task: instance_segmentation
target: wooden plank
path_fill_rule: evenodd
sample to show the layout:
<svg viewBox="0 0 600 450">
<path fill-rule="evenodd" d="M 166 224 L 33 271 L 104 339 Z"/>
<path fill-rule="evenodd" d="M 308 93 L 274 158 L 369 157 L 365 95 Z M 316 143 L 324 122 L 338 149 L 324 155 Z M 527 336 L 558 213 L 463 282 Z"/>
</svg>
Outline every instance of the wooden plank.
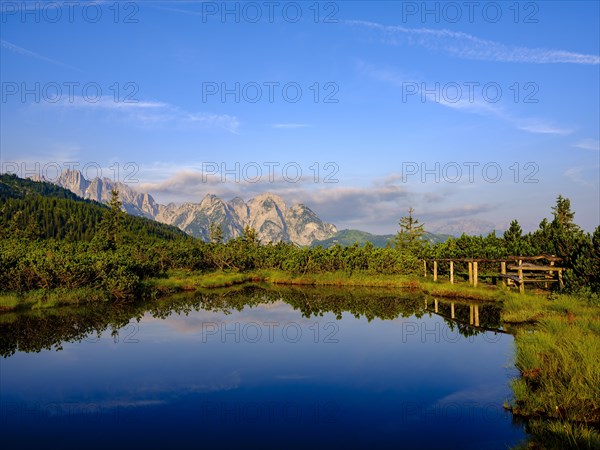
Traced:
<svg viewBox="0 0 600 450">
<path fill-rule="evenodd" d="M 438 261 L 445 262 L 453 261 L 458 262 L 488 262 L 492 263 L 497 262 L 507 262 L 512 261 L 516 262 L 520 260 L 523 261 L 532 261 L 545 260 L 551 262 L 558 262 L 563 260 L 562 258 L 546 255 L 540 255 L 531 257 L 519 256 L 512 256 L 505 258 L 496 258 L 492 259 L 486 258 L 438 258 Z"/>
<path fill-rule="evenodd" d="M 506 259 L 510 261 L 511 260 L 515 261 L 519 260 L 526 261 L 535 261 L 539 260 L 544 259 L 550 262 L 551 261 L 558 262 L 563 260 L 562 258 L 550 255 L 538 255 L 536 256 L 511 256 Z"/>
<path fill-rule="evenodd" d="M 514 265 L 508 266 L 509 271 L 510 270 L 514 270 L 537 271 L 546 271 L 544 272 L 562 271 L 563 269 L 564 268 L 559 268 L 555 266 L 544 266 L 529 264 L 524 264 L 522 265 Z"/>
<path fill-rule="evenodd" d="M 555 282 L 559 282 L 559 280 L 553 280 L 535 279 L 524 279 L 523 282 L 526 283 L 545 283 L 550 282 L 554 283 Z"/>
<path fill-rule="evenodd" d="M 511 280 L 518 283 L 519 282 L 519 278 L 518 275 L 506 274 L 499 274 L 498 277 L 509 280 Z"/>
</svg>

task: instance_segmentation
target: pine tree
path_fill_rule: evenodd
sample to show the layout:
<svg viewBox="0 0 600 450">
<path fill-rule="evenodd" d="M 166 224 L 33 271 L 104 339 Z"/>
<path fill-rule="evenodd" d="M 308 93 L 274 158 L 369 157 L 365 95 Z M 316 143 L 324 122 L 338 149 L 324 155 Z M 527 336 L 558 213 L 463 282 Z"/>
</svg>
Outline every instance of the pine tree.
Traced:
<svg viewBox="0 0 600 450">
<path fill-rule="evenodd" d="M 408 216 L 402 217 L 399 223 L 400 229 L 394 239 L 395 247 L 401 250 L 410 252 L 416 255 L 420 255 L 422 253 L 424 246 L 423 236 L 425 232 L 424 229 L 424 224 L 419 224 L 419 221 L 412 216 L 414 210 L 411 206 L 408 211 Z"/>
<path fill-rule="evenodd" d="M 522 250 L 521 240 L 522 238 L 522 229 L 517 220 L 513 220 L 510 224 L 509 229 L 504 232 L 503 236 L 505 243 L 507 251 L 510 255 L 516 256 L 521 254 Z"/>
<path fill-rule="evenodd" d="M 565 258 L 570 258 L 578 244 L 584 237 L 584 233 L 578 225 L 574 223 L 574 212 L 571 211 L 570 200 L 559 195 L 556 202 L 556 206 L 552 207 L 553 214 L 554 218 L 550 225 L 550 238 L 554 248 L 554 253 Z"/>
<path fill-rule="evenodd" d="M 122 218 L 124 214 L 121 209 L 122 203 L 119 199 L 119 192 L 113 189 L 111 192 L 111 198 L 108 203 L 109 209 L 105 214 L 99 226 L 99 231 L 94 238 L 97 242 L 102 250 L 116 250 L 121 234 L 122 234 L 121 225 Z"/>
<path fill-rule="evenodd" d="M 221 224 L 210 223 L 209 230 L 209 239 L 211 243 L 215 244 L 219 244 L 223 242 L 224 236 Z"/>
<path fill-rule="evenodd" d="M 248 244 L 253 245 L 257 245 L 260 243 L 258 237 L 257 231 L 253 228 L 249 227 L 251 226 L 246 225 L 243 230 L 243 240 Z"/>
<path fill-rule="evenodd" d="M 574 214 L 571 210 L 570 200 L 559 195 L 556 202 L 556 206 L 552 207 L 553 214 L 554 218 L 553 223 L 561 227 L 568 232 L 578 231 L 579 227 L 574 222 Z"/>
</svg>

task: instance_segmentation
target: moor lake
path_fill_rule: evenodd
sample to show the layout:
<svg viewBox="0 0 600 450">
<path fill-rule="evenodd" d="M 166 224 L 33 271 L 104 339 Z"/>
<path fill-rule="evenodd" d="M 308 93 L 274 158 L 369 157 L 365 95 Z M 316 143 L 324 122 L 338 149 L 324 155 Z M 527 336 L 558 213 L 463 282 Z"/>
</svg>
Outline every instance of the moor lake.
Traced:
<svg viewBox="0 0 600 450">
<path fill-rule="evenodd" d="M 513 337 L 502 330 L 499 308 L 492 303 L 442 300 L 402 290 L 343 288 L 299 288 L 252 285 L 177 296 L 145 302 L 89 305 L 0 314 L 0 405 L 3 448 L 109 449 L 216 448 L 290 448 L 508 449 L 527 437 L 524 430 L 501 405 L 512 396 L 509 381 L 518 374 L 513 364 Z"/>
</svg>

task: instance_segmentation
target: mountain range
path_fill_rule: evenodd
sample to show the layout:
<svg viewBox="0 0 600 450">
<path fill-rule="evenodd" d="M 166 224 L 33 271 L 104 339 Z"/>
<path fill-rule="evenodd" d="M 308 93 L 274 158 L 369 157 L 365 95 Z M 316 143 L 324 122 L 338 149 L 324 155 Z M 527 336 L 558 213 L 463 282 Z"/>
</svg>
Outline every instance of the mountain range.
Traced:
<svg viewBox="0 0 600 450">
<path fill-rule="evenodd" d="M 270 193 L 264 193 L 246 201 L 239 197 L 226 201 L 209 193 L 198 203 L 188 202 L 180 204 L 172 203 L 165 205 L 157 203 L 150 194 L 136 191 L 126 184 L 105 178 L 86 179 L 79 170 L 64 170 L 57 179 L 49 180 L 37 177 L 37 181 L 49 181 L 72 192 L 82 198 L 107 203 L 110 199 L 112 189 L 118 190 L 123 209 L 129 214 L 146 218 L 177 227 L 189 235 L 208 241 L 210 237 L 210 224 L 221 225 L 224 239 L 228 240 L 243 235 L 243 228 L 247 226 L 256 230 L 259 238 L 263 243 L 284 241 L 303 246 L 314 246 L 351 245 L 357 242 L 361 245 L 369 241 L 376 247 L 385 247 L 394 235 L 376 235 L 360 230 L 338 230 L 334 225 L 323 221 L 308 207 L 302 204 L 287 205 L 280 196 Z M 472 231 L 467 224 L 457 222 L 447 229 L 435 229 L 425 234 L 424 238 L 432 243 L 442 242 L 451 236 L 460 236 L 464 231 L 468 234 L 481 234 L 483 229 L 492 229 L 491 223 L 471 224 Z"/>
<path fill-rule="evenodd" d="M 120 199 L 126 212 L 132 215 L 145 217 L 163 223 L 176 226 L 188 234 L 207 241 L 211 224 L 220 224 L 223 231 L 223 237 L 227 240 L 242 235 L 245 225 L 255 229 L 259 238 L 263 243 L 283 241 L 305 246 L 317 240 L 323 240 L 334 236 L 337 230 L 334 225 L 324 222 L 309 208 L 301 204 L 288 206 L 281 197 L 271 193 L 265 193 L 255 197 L 246 202 L 238 196 L 228 202 L 208 193 L 199 203 L 170 204 L 166 205 L 158 204 L 150 194 L 137 192 L 124 183 L 116 182 L 107 178 L 96 178 L 88 181 L 78 170 L 65 170 L 52 182 L 70 191 L 83 198 L 105 203 L 109 201 L 113 189 L 118 190 Z"/>
</svg>

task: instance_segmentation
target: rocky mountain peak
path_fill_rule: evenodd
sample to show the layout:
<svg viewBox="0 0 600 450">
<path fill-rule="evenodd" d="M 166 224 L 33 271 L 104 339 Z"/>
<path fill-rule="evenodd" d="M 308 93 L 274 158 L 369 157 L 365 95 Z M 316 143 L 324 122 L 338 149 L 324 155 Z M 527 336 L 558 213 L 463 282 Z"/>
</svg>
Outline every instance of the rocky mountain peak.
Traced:
<svg viewBox="0 0 600 450">
<path fill-rule="evenodd" d="M 58 178 L 54 183 L 62 187 L 66 188 L 70 190 L 79 196 L 84 197 L 83 195 L 89 186 L 90 182 L 84 178 L 83 174 L 78 170 L 65 169 L 61 173 Z"/>
<path fill-rule="evenodd" d="M 217 195 L 211 194 L 209 193 L 204 196 L 200 203 L 200 207 L 205 208 L 223 207 L 225 202 L 221 199 L 216 196 Z"/>
<path fill-rule="evenodd" d="M 284 201 L 281 197 L 277 195 L 272 193 L 267 192 L 257 196 L 253 198 L 248 201 L 248 205 L 252 205 L 256 208 L 261 208 L 266 209 L 277 208 L 281 211 L 284 211 L 288 208 Z"/>
<path fill-rule="evenodd" d="M 309 208 L 301 204 L 288 206 L 280 196 L 269 192 L 258 195 L 246 202 L 242 198 L 237 197 L 228 202 L 210 193 L 206 194 L 199 203 L 190 203 L 162 205 L 157 203 L 150 194 L 138 192 L 127 185 L 104 178 L 96 178 L 90 181 L 85 179 L 81 172 L 74 170 L 67 170 L 54 183 L 70 190 L 81 197 L 103 202 L 109 202 L 112 189 L 117 189 L 125 211 L 133 215 L 143 216 L 164 223 L 176 226 L 191 235 L 205 240 L 209 239 L 210 224 L 221 224 L 225 239 L 238 238 L 243 232 L 244 227 L 249 226 L 257 231 L 258 237 L 263 243 L 280 241 L 293 242 L 300 245 L 310 245 L 314 239 L 322 240 L 331 237 L 337 231 L 334 225 L 325 223 Z"/>
</svg>

